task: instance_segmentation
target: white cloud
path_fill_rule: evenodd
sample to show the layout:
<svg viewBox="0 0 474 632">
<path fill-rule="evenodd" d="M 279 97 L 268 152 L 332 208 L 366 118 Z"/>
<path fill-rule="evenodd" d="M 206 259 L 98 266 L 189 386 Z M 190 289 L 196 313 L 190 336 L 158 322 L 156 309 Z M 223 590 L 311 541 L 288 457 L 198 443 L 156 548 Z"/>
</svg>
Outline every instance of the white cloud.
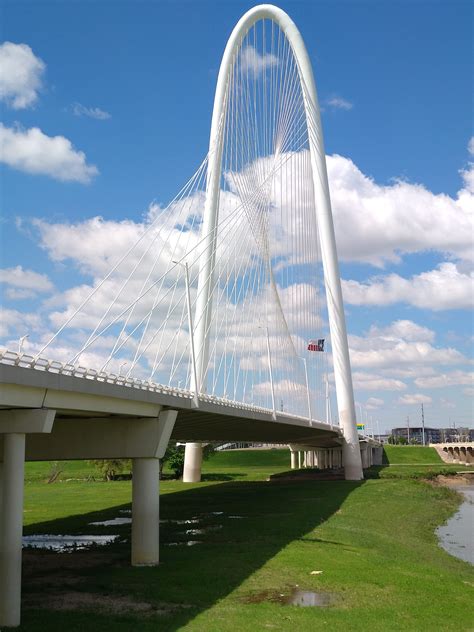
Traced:
<svg viewBox="0 0 474 632">
<path fill-rule="evenodd" d="M 342 260 L 367 262 L 380 267 L 387 262 L 399 262 L 404 253 L 435 251 L 472 261 L 473 255 L 472 246 L 474 198 L 467 188 L 461 189 L 455 199 L 445 194 L 434 194 L 421 185 L 400 181 L 387 185 L 381 185 L 362 173 L 350 159 L 337 155 L 327 156 L 329 180 L 339 254 Z"/>
<path fill-rule="evenodd" d="M 474 155 L 474 136 L 472 137 L 471 137 L 468 143 L 468 151 L 470 155 Z"/>
<path fill-rule="evenodd" d="M 365 406 L 366 409 L 370 410 L 374 410 L 379 408 L 384 405 L 384 400 L 379 398 L 373 397 L 371 397 L 367 399 Z"/>
<path fill-rule="evenodd" d="M 278 58 L 272 54 L 268 53 L 263 55 L 258 52 L 253 46 L 249 45 L 241 50 L 240 55 L 240 64 L 241 74 L 249 70 L 256 78 L 268 68 L 275 66 L 278 62 Z"/>
<path fill-rule="evenodd" d="M 0 269 L 0 283 L 7 285 L 16 290 L 21 291 L 16 296 L 14 292 L 10 292 L 10 298 L 25 298 L 33 294 L 53 291 L 53 285 L 47 275 L 38 273 L 31 270 L 26 270 L 19 266 L 11 268 Z M 21 292 L 29 291 L 26 295 Z"/>
<path fill-rule="evenodd" d="M 470 372 L 459 370 L 425 377 L 419 377 L 414 380 L 415 384 L 420 388 L 441 388 L 458 385 L 472 385 L 474 382 L 474 372 Z"/>
<path fill-rule="evenodd" d="M 335 96 L 325 101 L 325 105 L 326 105 L 335 109 L 349 110 L 353 108 L 353 104 L 347 100 L 339 96 Z"/>
<path fill-rule="evenodd" d="M 451 409 L 456 408 L 456 404 L 450 400 L 445 398 L 440 398 L 440 403 L 443 408 L 447 408 Z"/>
<path fill-rule="evenodd" d="M 8 41 L 0 45 L 0 99 L 15 109 L 24 109 L 34 104 L 38 97 L 38 92 L 41 87 L 41 79 L 46 65 L 41 59 L 35 56 L 31 48 L 25 44 L 16 44 Z"/>
<path fill-rule="evenodd" d="M 405 383 L 397 379 L 390 378 L 368 373 L 355 371 L 353 374 L 353 385 L 356 390 L 363 390 L 378 391 L 382 390 L 391 391 L 399 391 L 404 390 L 408 387 Z"/>
<path fill-rule="evenodd" d="M 2 337 L 11 336 L 15 334 L 19 336 L 23 335 L 33 329 L 37 329 L 40 325 L 40 318 L 37 314 L 31 313 L 26 313 L 15 310 L 0 307 L 0 336 Z"/>
<path fill-rule="evenodd" d="M 455 263 L 447 262 L 441 264 L 434 270 L 423 272 L 408 279 L 395 274 L 374 277 L 363 283 L 352 280 L 343 280 L 342 284 L 344 296 L 346 303 L 356 305 L 391 305 L 397 303 L 406 303 L 422 309 L 431 309 L 437 311 L 453 309 L 465 309 L 472 308 L 474 301 L 473 285 L 474 281 L 474 272 L 462 272 Z"/>
<path fill-rule="evenodd" d="M 407 394 L 402 396 L 398 398 L 398 403 L 405 405 L 428 404 L 432 402 L 432 398 L 426 395 L 421 394 Z"/>
<path fill-rule="evenodd" d="M 369 332 L 369 337 L 381 337 L 392 340 L 421 341 L 433 342 L 435 336 L 435 332 L 426 327 L 422 326 L 409 320 L 402 319 L 393 322 L 388 326 L 381 328 L 375 326 L 371 326 Z"/>
<path fill-rule="evenodd" d="M 35 127 L 25 130 L 18 128 L 9 128 L 0 123 L 0 160 L 11 167 L 31 174 L 46 175 L 61 181 L 75 181 L 83 183 L 87 183 L 99 173 L 96 166 L 87 164 L 85 154 L 81 151 L 75 150 L 70 141 L 62 136 L 51 137 L 44 134 L 40 129 Z"/>
<path fill-rule="evenodd" d="M 106 120 L 111 118 L 111 114 L 97 107 L 87 107 L 77 102 L 72 105 L 72 111 L 74 115 L 80 117 L 84 116 L 95 119 L 100 120 Z"/>
</svg>

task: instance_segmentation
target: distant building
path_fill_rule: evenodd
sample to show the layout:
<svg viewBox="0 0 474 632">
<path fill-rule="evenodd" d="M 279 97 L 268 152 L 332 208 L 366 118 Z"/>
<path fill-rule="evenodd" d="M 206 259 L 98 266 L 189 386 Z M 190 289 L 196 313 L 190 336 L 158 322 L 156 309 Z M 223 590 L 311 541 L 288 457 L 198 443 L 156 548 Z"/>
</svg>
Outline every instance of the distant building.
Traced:
<svg viewBox="0 0 474 632">
<path fill-rule="evenodd" d="M 406 439 L 408 443 L 415 442 L 422 445 L 423 443 L 423 431 L 422 427 L 400 427 L 392 429 L 392 435 L 398 438 L 402 437 Z M 424 431 L 425 435 L 425 444 L 434 443 L 440 443 L 442 440 L 442 436 L 441 429 L 425 427 Z"/>
</svg>

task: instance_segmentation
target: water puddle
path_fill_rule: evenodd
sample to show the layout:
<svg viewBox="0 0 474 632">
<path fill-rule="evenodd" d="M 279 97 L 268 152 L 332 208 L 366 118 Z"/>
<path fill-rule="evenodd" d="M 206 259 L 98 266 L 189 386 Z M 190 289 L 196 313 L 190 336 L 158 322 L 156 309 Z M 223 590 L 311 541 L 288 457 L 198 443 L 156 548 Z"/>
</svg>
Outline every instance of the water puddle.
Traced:
<svg viewBox="0 0 474 632">
<path fill-rule="evenodd" d="M 229 515 L 228 518 L 231 519 L 242 519 L 246 518 L 244 516 L 236 515 Z"/>
<path fill-rule="evenodd" d="M 299 589 L 297 586 L 289 592 L 283 593 L 268 590 L 252 594 L 245 599 L 246 603 L 260 603 L 267 602 L 278 603 L 285 606 L 290 605 L 300 607 L 327 607 L 335 603 L 335 596 L 329 593 L 308 591 Z"/>
<path fill-rule="evenodd" d="M 326 607 L 332 604 L 333 600 L 331 595 L 327 593 L 318 593 L 310 591 L 296 590 L 288 599 L 285 603 L 288 605 L 293 605 L 301 607 Z"/>
<path fill-rule="evenodd" d="M 165 546 L 192 546 L 204 543 L 202 541 L 194 540 L 186 540 L 188 541 L 184 541 L 174 542 L 164 543 Z"/>
<path fill-rule="evenodd" d="M 133 521 L 132 520 L 131 518 L 122 518 L 118 517 L 113 519 L 102 521 L 92 522 L 88 524 L 91 526 L 115 526 L 120 525 L 129 524 Z"/>
<path fill-rule="evenodd" d="M 202 535 L 206 533 L 215 531 L 219 530 L 223 528 L 223 525 L 218 524 L 220 525 L 210 525 L 206 527 L 198 528 L 187 529 L 184 533 L 187 535 Z"/>
<path fill-rule="evenodd" d="M 450 554 L 474 565 L 474 536 L 473 532 L 474 518 L 474 485 L 467 485 L 455 488 L 464 495 L 465 500 L 457 512 L 450 518 L 446 524 L 438 528 L 436 533 L 439 539 L 440 546 Z"/>
<path fill-rule="evenodd" d="M 164 523 L 182 525 L 186 525 L 197 524 L 201 522 L 201 520 L 197 518 L 193 518 L 191 519 L 166 519 L 160 520 L 160 523 Z"/>
<path fill-rule="evenodd" d="M 60 552 L 70 552 L 80 550 L 84 550 L 94 545 L 103 546 L 111 543 L 117 540 L 121 536 L 117 535 L 42 535 L 23 536 L 22 541 L 24 547 L 44 549 Z"/>
</svg>

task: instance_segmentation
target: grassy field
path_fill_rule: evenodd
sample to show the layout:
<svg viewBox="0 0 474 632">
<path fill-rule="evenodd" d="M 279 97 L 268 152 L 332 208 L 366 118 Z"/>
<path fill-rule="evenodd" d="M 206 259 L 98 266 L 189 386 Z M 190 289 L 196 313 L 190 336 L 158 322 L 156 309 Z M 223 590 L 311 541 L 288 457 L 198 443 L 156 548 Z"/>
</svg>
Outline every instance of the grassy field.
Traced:
<svg viewBox="0 0 474 632">
<path fill-rule="evenodd" d="M 416 480 L 424 470 L 450 470 L 443 463 L 426 467 L 424 448 L 419 448 L 404 466 L 402 452 L 389 452 L 390 465 L 370 470 L 373 478 L 364 482 L 265 482 L 269 474 L 288 469 L 288 450 L 220 453 L 204 464 L 204 482 L 190 486 L 174 480 L 161 482 L 161 510 L 161 565 L 154 568 L 130 568 L 130 526 L 94 527 L 89 522 L 117 517 L 130 507 L 131 481 L 106 482 L 89 480 L 95 474 L 88 464 L 61 463 L 62 472 L 54 484 L 45 483 L 54 469 L 54 464 L 28 464 L 25 492 L 25 534 L 52 533 L 119 533 L 123 540 L 106 548 L 60 555 L 47 552 L 25 552 L 23 630 L 34 632 L 78 631 L 181 630 L 217 632 L 342 630 L 387 631 L 473 630 L 472 601 L 474 594 L 474 572 L 471 566 L 448 555 L 438 547 L 434 529 L 452 514 L 460 502 L 457 493 Z M 332 606 L 324 608 L 297 608 L 283 603 L 296 588 L 329 594 Z M 185 534 L 190 527 L 205 531 L 198 534 Z M 185 526 L 172 520 L 198 520 Z M 457 617 L 446 616 L 447 603 Z M 186 546 L 189 537 L 201 544 Z"/>
<path fill-rule="evenodd" d="M 384 459 L 387 464 L 410 464 L 414 463 L 419 464 L 437 464 L 442 463 L 442 459 L 433 447 L 419 446 L 406 446 L 386 445 L 384 448 Z"/>
</svg>

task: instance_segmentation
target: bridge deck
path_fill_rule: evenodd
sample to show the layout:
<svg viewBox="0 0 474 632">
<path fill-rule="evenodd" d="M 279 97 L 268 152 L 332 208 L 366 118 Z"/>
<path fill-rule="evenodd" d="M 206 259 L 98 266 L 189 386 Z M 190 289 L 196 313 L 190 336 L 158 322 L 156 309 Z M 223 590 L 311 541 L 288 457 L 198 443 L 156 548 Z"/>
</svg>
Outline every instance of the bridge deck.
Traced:
<svg viewBox="0 0 474 632">
<path fill-rule="evenodd" d="M 79 421 L 132 419 L 137 418 L 156 418 L 161 410 L 168 408 L 179 411 L 171 439 L 185 441 L 250 441 L 280 443 L 295 443 L 318 447 L 337 447 L 341 446 L 342 434 L 340 428 L 321 422 L 278 412 L 273 416 L 273 411 L 239 404 L 235 402 L 205 396 L 199 397 L 199 408 L 195 407 L 191 392 L 183 390 L 171 389 L 157 385 L 151 390 L 139 385 L 121 384 L 23 367 L 0 364 L 0 408 L 48 408 L 56 410 L 56 422 L 72 420 Z"/>
</svg>

